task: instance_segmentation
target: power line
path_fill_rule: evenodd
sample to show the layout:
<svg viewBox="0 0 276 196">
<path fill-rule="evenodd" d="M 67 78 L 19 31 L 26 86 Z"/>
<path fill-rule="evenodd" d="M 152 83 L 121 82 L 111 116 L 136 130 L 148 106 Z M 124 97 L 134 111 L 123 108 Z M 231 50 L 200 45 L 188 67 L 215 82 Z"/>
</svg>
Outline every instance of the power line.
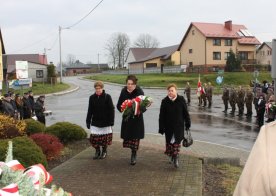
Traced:
<svg viewBox="0 0 276 196">
<path fill-rule="evenodd" d="M 85 16 L 75 23 L 72 25 L 67 27 L 65 27 L 69 29 L 77 25 L 78 24 L 92 13 L 103 1 L 104 0 L 102 0 L 90 11 L 89 12 L 89 13 L 85 15 Z"/>
<path fill-rule="evenodd" d="M 50 33 L 49 35 L 42 39 L 32 43 L 22 48 L 11 52 L 12 53 L 14 53 L 25 49 L 33 46 L 39 43 L 48 39 L 48 38 L 53 36 L 53 33 Z"/>
<path fill-rule="evenodd" d="M 49 50 L 52 50 L 55 45 L 57 42 L 59 37 L 57 36 L 51 47 L 50 46 Z"/>
</svg>

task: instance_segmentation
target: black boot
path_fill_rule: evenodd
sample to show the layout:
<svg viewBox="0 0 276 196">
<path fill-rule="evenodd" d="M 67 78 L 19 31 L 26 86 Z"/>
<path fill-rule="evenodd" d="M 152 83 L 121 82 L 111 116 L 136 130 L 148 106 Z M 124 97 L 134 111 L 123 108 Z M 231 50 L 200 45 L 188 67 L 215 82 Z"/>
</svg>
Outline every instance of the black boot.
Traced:
<svg viewBox="0 0 276 196">
<path fill-rule="evenodd" d="M 136 150 L 132 150 L 131 159 L 131 163 L 129 164 L 134 165 L 136 164 L 136 157 L 137 153 L 136 155 Z"/>
<path fill-rule="evenodd" d="M 106 146 L 102 148 L 102 151 L 100 159 L 105 159 L 107 155 L 107 147 Z"/>
<path fill-rule="evenodd" d="M 99 148 L 96 148 L 95 155 L 93 158 L 95 161 L 95 159 L 99 159 L 101 154 L 100 150 L 100 146 Z"/>
<path fill-rule="evenodd" d="M 174 155 L 173 159 L 174 157 L 174 164 L 175 168 L 178 168 L 179 166 L 179 155 Z"/>
</svg>

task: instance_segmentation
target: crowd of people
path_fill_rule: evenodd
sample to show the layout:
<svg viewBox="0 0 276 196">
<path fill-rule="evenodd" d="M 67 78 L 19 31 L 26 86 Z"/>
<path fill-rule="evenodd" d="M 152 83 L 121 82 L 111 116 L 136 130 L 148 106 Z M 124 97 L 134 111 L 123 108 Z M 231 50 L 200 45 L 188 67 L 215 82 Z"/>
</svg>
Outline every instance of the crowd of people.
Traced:
<svg viewBox="0 0 276 196">
<path fill-rule="evenodd" d="M 223 112 L 227 113 L 229 108 L 232 110 L 228 114 L 235 115 L 237 111 L 237 116 L 241 117 L 246 114 L 247 118 L 251 118 L 253 114 L 252 110 L 254 106 L 256 113 L 257 121 L 260 128 L 264 123 L 264 118 L 267 118 L 266 122 L 270 122 L 275 120 L 276 112 L 276 107 L 274 93 L 274 86 L 273 81 L 270 85 L 266 80 L 261 84 L 254 84 L 254 87 L 249 86 L 245 88 L 246 87 L 239 86 L 235 88 L 234 86 L 224 86 L 223 89 L 222 98 L 224 106 Z M 212 105 L 213 87 L 209 81 L 208 85 L 206 82 L 202 87 L 200 80 L 196 92 L 198 99 L 198 106 L 206 107 L 210 108 Z M 185 87 L 184 94 L 186 94 L 187 100 L 188 105 L 190 105 L 191 99 L 191 87 L 188 81 Z M 246 108 L 246 113 L 244 112 Z"/>
<path fill-rule="evenodd" d="M 190 117 L 187 108 L 187 104 L 183 96 L 179 95 L 177 92 L 177 86 L 174 84 L 170 84 L 167 88 L 167 96 L 162 100 L 159 117 L 159 133 L 165 136 L 166 144 L 165 149 L 165 154 L 169 156 L 169 160 L 173 163 L 176 168 L 179 167 L 179 153 L 181 142 L 184 138 L 184 130 L 190 128 L 191 124 Z M 104 159 L 107 154 L 107 148 L 112 142 L 112 126 L 114 125 L 115 109 L 113 105 L 111 96 L 105 92 L 103 83 L 100 81 L 94 83 L 95 93 L 92 94 L 89 99 L 88 109 L 86 121 L 87 128 L 91 130 L 90 140 L 91 144 L 95 149 L 95 155 L 92 159 Z M 140 140 L 144 138 L 145 134 L 145 128 L 143 114 L 147 109 L 146 108 L 150 106 L 150 104 L 137 115 L 127 119 L 122 115 L 121 132 L 121 137 L 123 140 L 123 147 L 131 149 L 130 165 L 135 165 L 137 160 L 137 153 L 139 148 Z M 144 94 L 143 90 L 137 85 L 138 80 L 135 75 L 128 75 L 126 79 L 126 86 L 122 88 L 116 107 L 120 113 L 122 110 L 122 104 L 127 100 L 132 100 Z"/>
<path fill-rule="evenodd" d="M 36 116 L 37 120 L 42 123 L 45 124 L 45 115 L 44 117 L 45 105 L 44 107 L 45 96 L 43 95 L 39 96 L 35 102 L 35 100 L 32 91 L 24 92 L 23 96 L 19 95 L 21 94 L 16 94 L 12 91 L 8 91 L 8 93 L 5 93 L 0 99 L 0 113 L 14 118 L 20 120 L 32 118 L 34 116 Z"/>
<path fill-rule="evenodd" d="M 223 90 L 222 98 L 224 105 L 224 110 L 223 112 L 227 113 L 229 103 L 231 108 L 230 114 L 234 115 L 236 110 L 237 105 L 238 112 L 237 116 L 243 116 L 246 107 L 246 111 L 245 115 L 249 118 L 252 117 L 253 112 L 252 111 L 253 106 L 257 115 L 256 115 L 259 127 L 260 127 L 264 124 L 264 120 L 265 114 L 267 118 L 266 122 L 270 122 L 275 120 L 276 110 L 275 105 L 275 101 L 273 84 L 266 83 L 268 82 L 264 80 L 262 85 L 256 85 L 252 90 L 252 87 L 243 88 L 242 86 L 237 87 L 239 88 L 229 87 L 225 86 Z"/>
</svg>

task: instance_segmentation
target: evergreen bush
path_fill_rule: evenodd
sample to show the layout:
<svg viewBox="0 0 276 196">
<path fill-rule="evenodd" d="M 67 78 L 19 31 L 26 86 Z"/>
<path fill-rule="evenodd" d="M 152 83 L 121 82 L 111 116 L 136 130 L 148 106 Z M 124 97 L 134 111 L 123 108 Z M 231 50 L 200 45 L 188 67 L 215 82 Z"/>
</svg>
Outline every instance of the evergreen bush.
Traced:
<svg viewBox="0 0 276 196">
<path fill-rule="evenodd" d="M 18 137 L 11 139 L 13 143 L 13 155 L 14 159 L 19 161 L 24 167 L 28 167 L 32 165 L 40 163 L 46 167 L 46 169 L 48 165 L 47 162 L 46 157 L 43 153 L 40 147 L 36 145 L 36 143 L 31 139 L 25 136 L 21 137 Z M 6 151 L 8 144 L 9 139 L 3 139 L 5 140 L 0 140 L 0 161 L 5 161 Z"/>
<path fill-rule="evenodd" d="M 29 136 L 36 133 L 41 133 L 45 131 L 45 125 L 40 122 L 33 119 L 26 119 L 25 121 L 27 126 L 26 127 L 26 132 L 28 136 Z"/>
<path fill-rule="evenodd" d="M 45 133 L 48 133 L 57 136 L 62 143 L 64 144 L 68 144 L 70 142 L 79 140 L 83 139 L 87 137 L 87 133 L 85 131 L 81 126 L 67 122 L 59 122 L 50 126 L 45 129 Z"/>
<path fill-rule="evenodd" d="M 47 160 L 51 160 L 56 158 L 60 155 L 61 151 L 63 148 L 63 146 L 57 137 L 53 135 L 42 133 L 37 133 L 30 136 L 30 137 L 42 150 L 45 155 Z"/>
</svg>

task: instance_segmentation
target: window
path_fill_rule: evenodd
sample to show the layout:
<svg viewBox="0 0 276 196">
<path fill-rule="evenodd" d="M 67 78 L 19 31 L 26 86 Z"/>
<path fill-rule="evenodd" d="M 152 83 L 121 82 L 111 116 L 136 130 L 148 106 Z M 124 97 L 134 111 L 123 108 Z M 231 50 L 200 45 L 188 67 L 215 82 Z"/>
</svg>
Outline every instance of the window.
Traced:
<svg viewBox="0 0 276 196">
<path fill-rule="evenodd" d="M 240 59 L 243 60 L 248 60 L 248 52 L 239 52 Z"/>
<path fill-rule="evenodd" d="M 225 39 L 225 46 L 232 46 L 232 39 Z"/>
<path fill-rule="evenodd" d="M 268 57 L 270 54 L 271 56 L 271 51 L 269 49 L 267 52 Z"/>
<path fill-rule="evenodd" d="M 189 52 L 190 54 L 193 53 L 193 49 L 189 49 Z"/>
<path fill-rule="evenodd" d="M 189 66 L 193 66 L 193 62 L 189 62 Z"/>
<path fill-rule="evenodd" d="M 221 60 L 221 52 L 213 52 L 213 60 Z"/>
<path fill-rule="evenodd" d="M 221 40 L 219 39 L 213 39 L 213 45 L 217 46 L 221 46 Z"/>
<path fill-rule="evenodd" d="M 227 60 L 230 55 L 230 52 L 225 52 L 224 55 L 224 59 Z"/>
<path fill-rule="evenodd" d="M 193 29 L 192 31 L 192 35 L 196 34 L 195 33 Z"/>
<path fill-rule="evenodd" d="M 43 75 L 43 70 L 36 70 L 36 78 L 43 78 L 43 77 L 44 73 Z"/>
</svg>

